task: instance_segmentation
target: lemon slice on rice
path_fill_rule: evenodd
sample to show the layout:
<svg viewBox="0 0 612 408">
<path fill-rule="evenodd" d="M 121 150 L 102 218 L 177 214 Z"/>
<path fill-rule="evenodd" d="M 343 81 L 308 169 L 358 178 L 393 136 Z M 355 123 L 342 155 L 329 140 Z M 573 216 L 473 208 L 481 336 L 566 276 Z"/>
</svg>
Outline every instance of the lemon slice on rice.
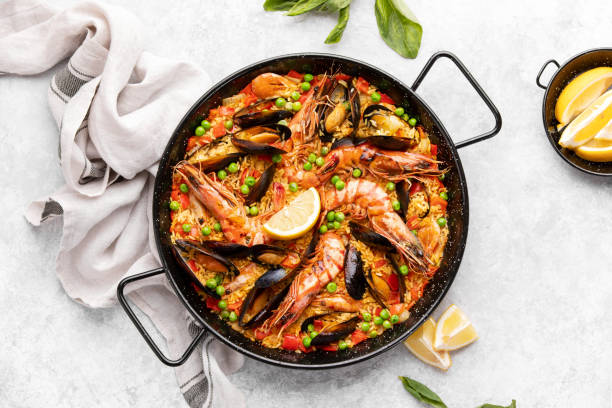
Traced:
<svg viewBox="0 0 612 408">
<path fill-rule="evenodd" d="M 467 317 L 457 306 L 453 304 L 445 311 L 439 319 L 436 328 L 433 346 L 438 351 L 442 350 L 447 351 L 455 350 L 467 346 L 479 338 L 476 331 Z"/>
<path fill-rule="evenodd" d="M 320 197 L 316 189 L 312 187 L 299 195 L 290 203 L 274 215 L 263 225 L 263 229 L 272 237 L 279 240 L 288 240 L 297 238 L 307 233 L 315 224 L 319 217 L 321 209 Z"/>
<path fill-rule="evenodd" d="M 434 366 L 443 370 L 448 370 L 452 363 L 449 353 L 446 351 L 436 351 L 433 346 L 436 323 L 432 318 L 428 318 L 410 337 L 404 341 L 404 345 L 419 359 L 425 363 Z"/>
<path fill-rule="evenodd" d="M 555 117 L 562 127 L 566 125 L 581 113 L 608 89 L 612 84 L 612 67 L 598 67 L 585 72 L 581 74 L 571 81 L 562 91 L 557 101 L 555 108 Z"/>
</svg>

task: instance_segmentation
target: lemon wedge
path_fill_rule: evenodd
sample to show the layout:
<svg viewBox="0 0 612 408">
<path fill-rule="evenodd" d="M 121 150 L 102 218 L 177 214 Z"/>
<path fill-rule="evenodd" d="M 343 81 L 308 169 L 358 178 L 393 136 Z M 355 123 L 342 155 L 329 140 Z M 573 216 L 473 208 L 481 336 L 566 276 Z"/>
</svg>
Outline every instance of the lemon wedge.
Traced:
<svg viewBox="0 0 612 408">
<path fill-rule="evenodd" d="M 597 162 L 607 162 L 612 161 L 612 145 L 609 141 L 591 140 L 591 141 L 575 149 L 575 153 L 580 157 L 586 160 Z"/>
<path fill-rule="evenodd" d="M 555 108 L 555 116 L 557 120 L 563 127 L 580 114 L 600 96 L 612 85 L 612 67 L 598 67 L 585 72 L 581 74 L 571 81 L 562 91 L 557 101 Z"/>
<path fill-rule="evenodd" d="M 290 203 L 274 215 L 263 225 L 263 229 L 272 237 L 279 240 L 288 240 L 297 238 L 307 233 L 316 223 L 321 211 L 321 206 L 319 194 L 315 188 L 311 187 L 299 195 Z"/>
<path fill-rule="evenodd" d="M 446 351 L 436 351 L 433 346 L 435 330 L 436 326 L 435 322 L 432 318 L 428 318 L 410 337 L 404 341 L 404 345 L 419 359 L 425 363 L 434 366 L 443 370 L 448 370 L 452 363 L 449 353 Z"/>
<path fill-rule="evenodd" d="M 612 120 L 595 135 L 594 140 L 603 141 L 612 143 Z"/>
<path fill-rule="evenodd" d="M 456 350 L 470 344 L 476 340 L 478 336 L 474 328 L 469 320 L 461 310 L 457 306 L 453 304 L 445 311 L 439 319 L 435 330 L 435 334 L 433 346 L 436 350 L 441 351 L 441 350 L 448 351 Z"/>
<path fill-rule="evenodd" d="M 612 90 L 606 92 L 598 98 L 573 120 L 562 133 L 559 144 L 567 148 L 574 149 L 588 142 L 601 132 L 606 127 L 612 119 Z"/>
</svg>

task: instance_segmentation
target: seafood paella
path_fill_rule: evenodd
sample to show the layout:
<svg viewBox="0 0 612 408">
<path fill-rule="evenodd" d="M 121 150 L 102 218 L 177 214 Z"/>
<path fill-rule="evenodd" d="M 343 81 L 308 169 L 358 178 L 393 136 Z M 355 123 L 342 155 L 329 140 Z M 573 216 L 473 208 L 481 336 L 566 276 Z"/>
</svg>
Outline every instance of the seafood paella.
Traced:
<svg viewBox="0 0 612 408">
<path fill-rule="evenodd" d="M 291 71 L 286 74 L 268 72 L 255 77 L 240 93 L 224 98 L 221 105 L 207 112 L 188 140 L 185 156 L 174 168 L 170 205 L 173 252 L 207 306 L 235 330 L 266 347 L 305 353 L 318 349 L 338 353 L 404 322 L 440 265 L 448 236 L 446 209 L 449 196 L 444 184 L 445 172 L 427 132 L 408 111 L 363 78 L 346 75 L 341 72 L 316 74 Z M 308 195 L 315 198 L 313 222 L 305 222 L 303 212 L 290 210 Z M 271 223 L 303 226 L 286 234 L 272 233 Z"/>
</svg>

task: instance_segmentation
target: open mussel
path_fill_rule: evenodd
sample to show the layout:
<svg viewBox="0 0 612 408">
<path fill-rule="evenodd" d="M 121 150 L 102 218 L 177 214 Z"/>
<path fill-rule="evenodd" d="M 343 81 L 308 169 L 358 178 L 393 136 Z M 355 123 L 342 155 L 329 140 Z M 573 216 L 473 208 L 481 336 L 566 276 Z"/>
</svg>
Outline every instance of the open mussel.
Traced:
<svg viewBox="0 0 612 408">
<path fill-rule="evenodd" d="M 325 315 L 313 316 L 307 319 L 302 324 L 300 329 L 304 332 L 308 332 L 308 326 L 314 323 L 315 319 L 321 321 L 322 327 L 316 336 L 311 340 L 311 345 L 316 346 L 326 345 L 344 338 L 353 332 L 361 319 L 353 314 L 343 313 L 331 313 Z"/>
<path fill-rule="evenodd" d="M 240 244 L 226 241 L 221 241 L 209 240 L 201 243 L 200 245 L 221 256 L 226 257 L 239 257 L 241 258 L 249 256 L 251 253 L 251 248 L 245 245 Z"/>
<path fill-rule="evenodd" d="M 344 123 L 348 120 L 350 132 L 344 134 L 345 137 L 353 138 L 357 130 L 361 113 L 358 92 L 351 84 L 347 84 L 343 81 L 336 82 L 328 96 L 327 101 L 320 115 L 320 119 L 319 134 L 322 141 L 327 142 L 331 141 L 336 133 L 343 127 Z"/>
<path fill-rule="evenodd" d="M 286 257 L 289 251 L 287 248 L 266 244 L 257 244 L 250 247 L 245 245 L 226 241 L 218 241 L 210 240 L 199 243 L 195 243 L 188 241 L 178 240 L 177 244 L 181 246 L 189 248 L 193 246 L 197 246 L 199 251 L 203 250 L 221 257 L 236 257 L 243 258 L 251 256 L 256 261 L 263 264 L 274 265 L 279 265 Z"/>
<path fill-rule="evenodd" d="M 366 289 L 366 279 L 365 279 L 363 263 L 360 252 L 354 246 L 349 244 L 349 245 L 346 251 L 344 262 L 344 268 L 345 284 L 348 294 L 354 299 L 358 300 L 362 299 Z"/>
<path fill-rule="evenodd" d="M 263 172 L 255 184 L 250 190 L 245 200 L 245 204 L 249 205 L 262 199 L 266 193 L 274 177 L 276 166 L 275 164 L 272 164 Z"/>
<path fill-rule="evenodd" d="M 287 119 L 293 115 L 290 111 L 282 109 L 278 110 L 262 110 L 262 106 L 265 106 L 274 103 L 274 99 L 265 99 L 267 100 L 262 100 L 244 108 L 236 112 L 233 117 L 233 120 L 235 124 L 242 128 L 249 128 L 257 126 L 274 124 L 281 120 Z"/>
<path fill-rule="evenodd" d="M 367 227 L 357 223 L 353 221 L 349 221 L 349 225 L 352 235 L 358 240 L 363 242 L 367 244 L 373 245 L 377 247 L 393 251 L 394 247 L 388 239 Z"/>
<path fill-rule="evenodd" d="M 405 219 L 410 201 L 410 194 L 409 196 L 410 187 L 409 183 L 403 180 L 396 183 L 396 193 L 398 197 L 398 201 L 400 202 L 400 210 Z"/>
<path fill-rule="evenodd" d="M 287 248 L 266 244 L 258 244 L 251 247 L 251 253 L 254 259 L 261 263 L 264 263 L 270 265 L 279 265 L 286 257 L 289 251 Z"/>
<path fill-rule="evenodd" d="M 391 261 L 394 268 L 394 272 L 386 278 L 375 273 L 370 268 L 365 275 L 369 291 L 373 298 L 382 306 L 387 307 L 392 304 L 403 301 L 405 290 L 405 283 L 403 277 L 399 271 L 399 267 L 393 258 L 391 256 Z M 397 281 L 397 288 L 392 287 L 391 280 Z M 396 297 L 395 292 L 399 295 Z"/>
<path fill-rule="evenodd" d="M 226 167 L 232 162 L 235 162 L 245 155 L 245 154 L 232 144 L 229 137 L 226 136 L 194 149 L 187 154 L 188 160 L 189 163 L 195 165 L 203 172 L 212 172 L 217 171 Z"/>
<path fill-rule="evenodd" d="M 279 305 L 288 292 L 290 285 L 290 279 L 285 279 L 289 276 L 289 272 L 285 268 L 278 267 L 269 270 L 256 280 L 254 286 L 248 294 L 244 301 L 240 312 L 238 321 L 240 326 L 246 328 L 250 328 L 258 326 L 271 316 L 273 312 Z"/>
<path fill-rule="evenodd" d="M 412 147 L 418 143 L 418 132 L 410 132 L 406 133 L 403 131 L 410 126 L 388 108 L 383 105 L 370 105 L 364 110 L 363 117 L 364 127 L 362 133 L 362 137 L 366 138 L 373 145 L 388 150 L 406 150 Z"/>
<path fill-rule="evenodd" d="M 287 152 L 278 147 L 272 145 L 288 139 L 291 135 L 291 131 L 287 126 L 276 123 L 264 126 L 256 126 L 238 131 L 232 135 L 232 144 L 242 151 L 255 154 L 282 154 Z"/>
</svg>

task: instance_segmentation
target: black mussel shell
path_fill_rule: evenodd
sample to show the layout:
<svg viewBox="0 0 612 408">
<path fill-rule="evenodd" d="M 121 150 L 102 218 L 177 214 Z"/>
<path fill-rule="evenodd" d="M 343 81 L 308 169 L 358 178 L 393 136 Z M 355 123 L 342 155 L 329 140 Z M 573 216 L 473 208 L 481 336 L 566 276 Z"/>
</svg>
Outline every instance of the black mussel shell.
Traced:
<svg viewBox="0 0 612 408">
<path fill-rule="evenodd" d="M 198 242 L 185 240 L 178 240 L 174 242 L 177 248 L 186 252 L 193 250 L 199 254 L 208 257 L 222 265 L 226 269 L 225 273 L 228 273 L 235 276 L 240 274 L 239 270 L 233 263 L 223 256 L 220 255 L 205 247 Z"/>
<path fill-rule="evenodd" d="M 250 255 L 251 249 L 247 246 L 241 244 L 225 241 L 215 241 L 211 240 L 209 241 L 205 241 L 200 244 L 201 246 L 210 250 L 211 251 L 224 257 L 246 257 Z"/>
<path fill-rule="evenodd" d="M 284 268 L 280 267 L 276 267 L 267 271 L 256 280 L 254 286 L 258 288 L 267 288 L 272 286 L 286 278 L 290 273 Z"/>
<path fill-rule="evenodd" d="M 274 177 L 276 166 L 275 164 L 272 164 L 263 172 L 255 184 L 251 189 L 245 200 L 245 204 L 249 205 L 260 200 L 266 193 Z"/>
<path fill-rule="evenodd" d="M 345 284 L 348 294 L 354 299 L 358 300 L 362 299 L 366 288 L 366 281 L 364 273 L 363 263 L 360 252 L 353 246 L 350 243 L 346 251 L 344 262 Z"/>
<path fill-rule="evenodd" d="M 274 102 L 274 99 L 266 99 L 268 100 L 263 100 L 242 109 L 235 113 L 233 119 L 234 123 L 242 128 L 248 128 L 261 125 L 269 125 L 274 124 L 281 120 L 289 118 L 293 115 L 290 111 L 281 109 L 282 110 L 272 110 L 262 111 L 258 109 L 260 104 L 269 104 L 270 102 Z"/>
<path fill-rule="evenodd" d="M 351 84 L 349 84 L 349 101 L 351 108 L 350 118 L 353 130 L 350 136 L 354 138 L 359 127 L 359 123 L 361 118 L 361 111 L 359 93 L 355 87 Z"/>
<path fill-rule="evenodd" d="M 181 249 L 179 249 L 176 245 L 172 245 L 172 251 L 176 259 L 179 263 L 192 279 L 193 282 L 202 290 L 209 295 L 218 299 L 222 298 L 215 291 L 209 288 L 201 282 L 189 265 L 188 262 Z"/>
<path fill-rule="evenodd" d="M 328 142 L 332 139 L 334 130 L 344 122 L 348 116 L 344 107 L 338 107 L 348 100 L 348 90 L 346 86 L 339 82 L 335 82 L 334 86 L 328 96 L 329 99 L 320 115 L 320 137 L 323 142 Z M 340 122 L 334 125 L 332 129 L 328 130 L 329 120 L 331 120 L 333 112 L 340 112 L 340 114 L 344 116 Z"/>
<path fill-rule="evenodd" d="M 351 147 L 360 145 L 367 142 L 367 139 L 363 138 L 344 137 L 344 138 L 335 139 L 330 148 L 330 152 L 338 148 L 345 147 Z"/>
<path fill-rule="evenodd" d="M 355 330 L 360 320 L 359 317 L 353 317 L 348 320 L 346 320 L 325 328 L 314 337 L 311 342 L 311 345 L 316 346 L 326 345 L 344 338 Z M 314 320 L 329 315 L 321 315 L 319 316 L 313 316 L 307 319 L 302 324 L 300 329 L 304 332 L 308 332 L 308 325 L 313 324 Z"/>
<path fill-rule="evenodd" d="M 353 221 L 349 221 L 349 225 L 352 235 L 358 240 L 368 244 L 376 246 L 382 248 L 391 250 L 395 248 L 388 239 L 380 234 L 372 230 L 367 227 L 357 223 Z"/>
<path fill-rule="evenodd" d="M 401 304 L 402 302 L 403 304 L 406 291 L 405 276 L 401 274 L 400 269 L 400 267 L 396 260 L 395 256 L 391 255 L 387 257 L 389 258 L 396 275 L 397 275 L 398 280 L 398 284 L 399 298 Z"/>
<path fill-rule="evenodd" d="M 251 247 L 251 252 L 254 259 L 262 263 L 273 265 L 278 265 L 287 256 L 288 250 L 287 248 L 265 244 L 258 244 Z"/>
<path fill-rule="evenodd" d="M 259 154 L 284 154 L 286 151 L 277 147 L 272 146 L 268 143 L 272 143 L 275 141 L 266 142 L 266 136 L 276 136 L 278 140 L 287 140 L 291 135 L 291 131 L 287 126 L 276 123 L 268 126 L 257 126 L 239 131 L 232 135 L 232 144 L 239 149 L 248 153 Z"/>
<path fill-rule="evenodd" d="M 414 145 L 414 140 L 407 138 L 403 137 L 391 136 L 370 136 L 365 139 L 371 144 L 385 150 L 403 151 L 408 149 Z"/>
<path fill-rule="evenodd" d="M 258 279 L 253 287 L 245 299 L 243 303 L 238 322 L 241 327 L 248 328 L 255 327 L 262 323 L 271 316 L 273 312 L 279 305 L 288 292 L 291 282 L 289 282 L 279 291 L 275 292 L 273 286 L 287 277 L 287 272 L 282 268 L 276 268 L 268 271 Z M 247 313 L 252 316 L 248 321 L 244 321 Z"/>
<path fill-rule="evenodd" d="M 204 172 L 215 172 L 224 168 L 228 166 L 230 163 L 235 162 L 245 155 L 243 153 L 239 152 L 224 154 L 226 155 L 212 155 L 203 160 L 194 160 L 193 158 L 197 152 L 190 157 L 189 163 L 197 165 L 200 170 Z"/>
<path fill-rule="evenodd" d="M 400 209 L 405 219 L 407 212 L 410 201 L 410 197 L 409 193 L 410 187 L 409 183 L 404 180 L 396 183 L 396 191 L 398 198 L 399 203 L 400 201 Z"/>
<path fill-rule="evenodd" d="M 377 113 L 384 112 L 388 112 L 392 114 L 394 113 L 390 109 L 383 105 L 375 104 L 371 105 L 370 105 L 364 109 L 363 115 L 364 121 L 367 121 L 373 115 Z"/>
<path fill-rule="evenodd" d="M 386 121 L 387 125 L 393 123 L 398 129 L 404 121 L 396 115 L 388 108 L 382 105 L 370 105 L 364 110 L 363 119 L 366 126 L 366 138 L 371 144 L 386 150 L 405 150 L 411 147 L 415 144 L 415 140 L 410 138 L 395 136 L 396 129 L 387 129 L 391 133 L 380 135 L 380 128 L 376 127 L 381 125 L 381 123 L 374 124 L 375 120 L 372 120 L 374 116 L 380 116 L 387 117 Z"/>
</svg>

